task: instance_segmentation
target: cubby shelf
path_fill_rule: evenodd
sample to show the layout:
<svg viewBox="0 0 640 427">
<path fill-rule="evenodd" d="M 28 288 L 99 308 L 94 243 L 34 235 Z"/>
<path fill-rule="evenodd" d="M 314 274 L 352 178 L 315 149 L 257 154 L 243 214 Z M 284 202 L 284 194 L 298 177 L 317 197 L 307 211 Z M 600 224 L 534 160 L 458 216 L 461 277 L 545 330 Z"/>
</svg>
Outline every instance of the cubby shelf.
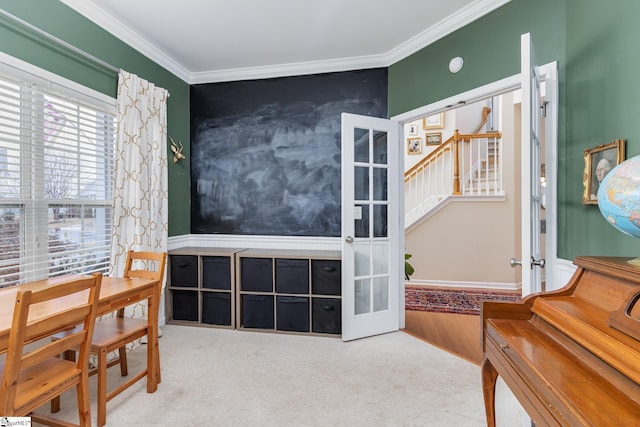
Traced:
<svg viewBox="0 0 640 427">
<path fill-rule="evenodd" d="M 167 306 L 168 323 L 260 331 L 334 336 L 341 334 L 341 255 L 339 251 L 300 251 L 228 248 L 204 248 L 188 247 L 169 251 Z"/>
<path fill-rule="evenodd" d="M 335 335 L 341 334 L 341 274 L 340 251 L 296 251 L 252 249 L 236 253 L 237 265 L 236 271 L 237 295 L 236 324 L 238 329 L 304 334 Z"/>
<path fill-rule="evenodd" d="M 235 329 L 235 261 L 235 254 L 243 249 L 223 248 L 225 249 L 188 247 L 169 251 L 167 305 L 168 323 L 208 326 Z"/>
</svg>

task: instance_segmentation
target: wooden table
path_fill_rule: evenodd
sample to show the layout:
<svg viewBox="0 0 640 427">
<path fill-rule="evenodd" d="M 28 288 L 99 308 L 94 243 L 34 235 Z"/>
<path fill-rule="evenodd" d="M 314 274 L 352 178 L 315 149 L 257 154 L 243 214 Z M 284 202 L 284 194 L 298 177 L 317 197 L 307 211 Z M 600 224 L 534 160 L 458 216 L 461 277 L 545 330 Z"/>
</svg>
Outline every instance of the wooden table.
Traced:
<svg viewBox="0 0 640 427">
<path fill-rule="evenodd" d="M 147 393 L 154 393 L 160 380 L 160 371 L 158 337 L 158 313 L 160 298 L 160 289 L 156 280 L 133 278 L 123 278 L 103 276 L 98 305 L 98 315 L 106 314 L 139 301 L 148 300 L 148 317 L 149 327 L 147 349 Z M 35 290 L 58 284 L 79 276 L 61 276 L 57 277 L 0 289 L 0 353 L 4 353 L 7 349 L 13 314 L 16 294 L 19 289 L 28 289 Z M 56 300 L 51 304 L 42 304 L 30 313 L 30 320 L 45 317 L 65 307 L 75 305 L 79 300 L 72 296 Z"/>
</svg>

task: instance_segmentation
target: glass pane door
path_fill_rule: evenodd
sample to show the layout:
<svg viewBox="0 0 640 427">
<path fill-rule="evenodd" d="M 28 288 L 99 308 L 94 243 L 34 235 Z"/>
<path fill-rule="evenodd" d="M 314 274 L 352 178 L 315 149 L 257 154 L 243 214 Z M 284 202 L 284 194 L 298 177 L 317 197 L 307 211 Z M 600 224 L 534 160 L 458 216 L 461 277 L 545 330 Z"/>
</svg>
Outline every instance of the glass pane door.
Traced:
<svg viewBox="0 0 640 427">
<path fill-rule="evenodd" d="M 343 186 L 343 226 L 343 339 L 352 339 L 398 329 L 399 261 L 401 257 L 399 239 L 399 198 L 389 196 L 398 194 L 399 183 L 397 143 L 398 133 L 397 123 L 382 119 L 343 114 L 342 154 Z"/>
</svg>

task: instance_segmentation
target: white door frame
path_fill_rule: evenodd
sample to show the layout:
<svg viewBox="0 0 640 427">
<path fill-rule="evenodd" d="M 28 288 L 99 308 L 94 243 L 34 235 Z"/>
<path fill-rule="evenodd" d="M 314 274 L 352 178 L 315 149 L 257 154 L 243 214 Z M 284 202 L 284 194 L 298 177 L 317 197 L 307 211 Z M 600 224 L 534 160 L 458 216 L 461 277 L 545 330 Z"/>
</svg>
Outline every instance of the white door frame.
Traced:
<svg viewBox="0 0 640 427">
<path fill-rule="evenodd" d="M 557 278 L 555 272 L 557 261 L 557 155 L 558 130 L 557 62 L 552 62 L 539 67 L 539 71 L 545 83 L 545 98 L 548 102 L 547 107 L 545 150 L 546 194 L 546 215 L 547 225 L 545 243 L 546 275 L 547 289 L 554 289 L 560 287 L 556 284 Z M 453 109 L 457 107 L 516 90 L 521 89 L 521 73 L 514 75 L 444 99 L 391 117 L 402 125 L 420 118 Z M 401 286 L 400 324 L 403 329 L 405 316 L 404 303 L 404 286 Z M 401 214 L 401 230 L 404 230 L 404 216 Z M 405 170 L 402 166 L 400 174 Z M 404 237 L 402 243 L 404 248 Z"/>
</svg>

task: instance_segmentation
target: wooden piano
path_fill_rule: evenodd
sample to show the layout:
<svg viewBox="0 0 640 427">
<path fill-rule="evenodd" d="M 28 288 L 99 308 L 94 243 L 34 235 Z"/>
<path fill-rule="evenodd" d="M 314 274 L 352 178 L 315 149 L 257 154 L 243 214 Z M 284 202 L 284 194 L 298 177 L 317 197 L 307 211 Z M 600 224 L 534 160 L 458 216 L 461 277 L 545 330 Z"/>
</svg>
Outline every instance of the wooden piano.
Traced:
<svg viewBox="0 0 640 427">
<path fill-rule="evenodd" d="M 532 295 L 519 302 L 484 302 L 482 307 L 483 343 L 482 381 L 487 423 L 491 427 L 495 427 L 495 387 L 497 376 L 501 376 L 537 427 L 546 426 L 640 426 L 640 268 L 627 263 L 628 258 L 598 257 L 577 257 L 574 262 L 578 268 L 568 284 L 560 290 Z"/>
</svg>

